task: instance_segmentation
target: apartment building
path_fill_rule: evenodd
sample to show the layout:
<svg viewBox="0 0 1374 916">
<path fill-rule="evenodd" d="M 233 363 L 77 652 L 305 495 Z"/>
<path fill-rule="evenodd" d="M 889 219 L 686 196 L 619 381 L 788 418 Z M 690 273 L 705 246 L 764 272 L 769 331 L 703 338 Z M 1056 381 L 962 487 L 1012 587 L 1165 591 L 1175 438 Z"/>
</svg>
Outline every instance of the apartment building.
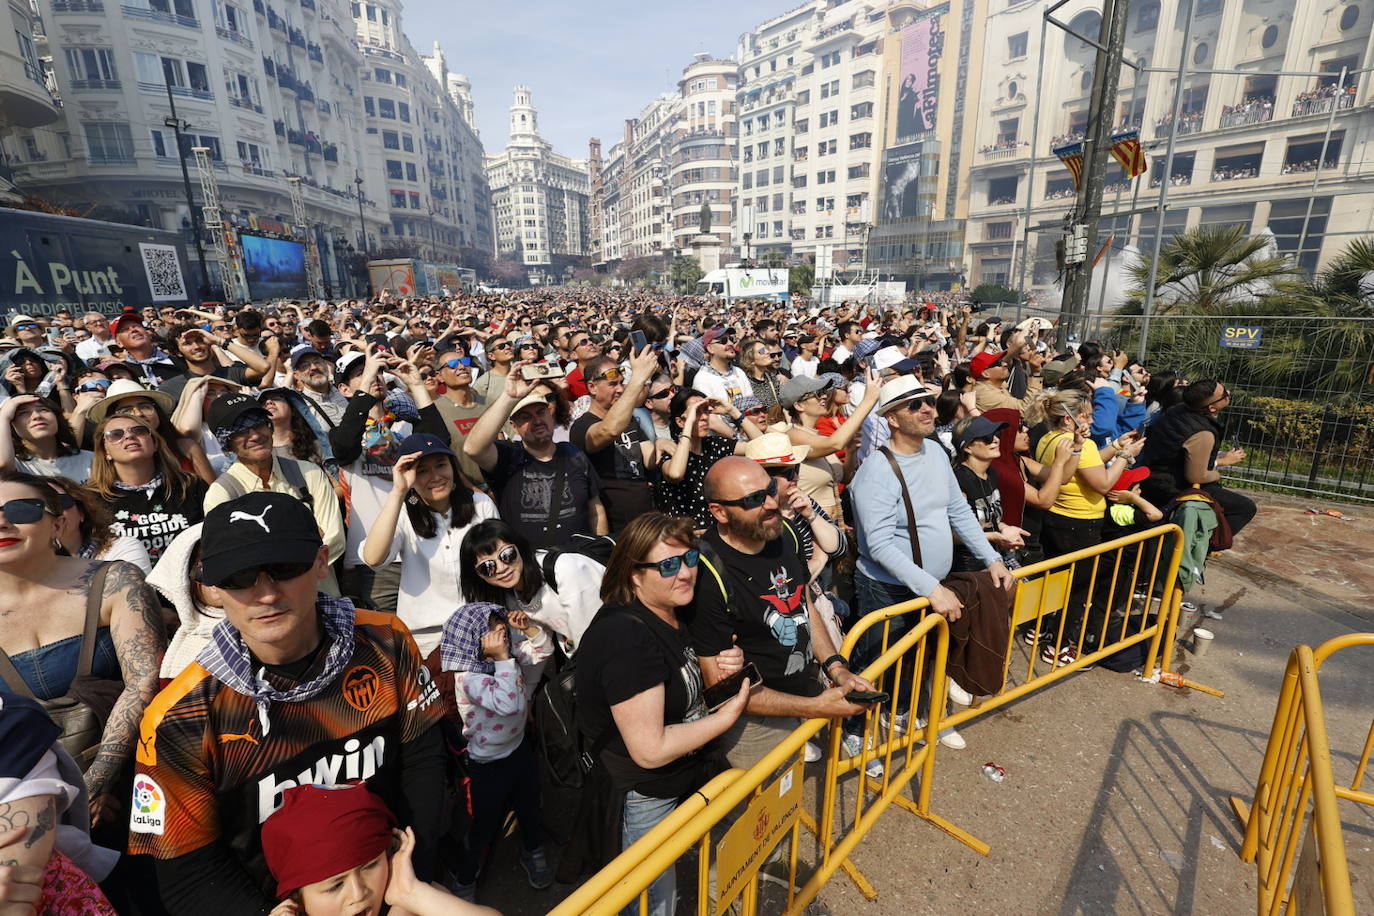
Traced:
<svg viewBox="0 0 1374 916">
<path fill-rule="evenodd" d="M 620 181 L 620 230 L 624 238 L 625 258 L 656 258 L 673 248 L 673 242 L 668 189 L 672 141 L 681 111 L 680 99 L 676 95 L 666 94 L 651 101 L 637 117 L 626 121 L 624 135 L 625 162 Z"/>
<path fill-rule="evenodd" d="M 684 70 L 678 85 L 678 114 L 671 136 L 668 181 L 671 206 L 671 240 L 667 243 L 677 254 L 691 254 L 690 240 L 700 234 L 701 205 L 706 204 L 710 213 L 710 230 L 726 247 L 733 243 L 734 195 L 737 178 L 735 159 L 738 152 L 737 92 L 738 66 L 734 61 L 716 59 L 707 54 L 699 54 Z"/>
<path fill-rule="evenodd" d="M 57 122 L 11 130 L 0 142 L 15 179 L 24 191 L 101 218 L 188 232 L 193 224 L 180 169 L 192 146 L 208 148 L 225 218 L 236 226 L 291 233 L 296 222 L 287 179 L 299 178 L 308 230 L 313 233 L 326 289 L 358 292 L 347 263 L 351 252 L 392 250 L 440 260 L 461 260 L 465 248 L 490 250 L 490 231 L 481 232 L 478 189 L 460 191 L 471 212 L 432 206 L 433 192 L 452 179 L 422 159 L 427 134 L 449 144 L 445 168 L 471 177 L 483 155 L 474 133 L 455 126 L 458 108 L 400 32 L 399 5 L 314 0 L 50 0 L 48 25 L 35 52 L 47 60 L 62 107 Z M 400 177 L 392 188 L 390 158 L 400 161 Z M 179 151 L 175 123 L 183 124 Z"/>
<path fill-rule="evenodd" d="M 621 221 L 622 180 L 625 163 L 625 146 L 623 140 L 618 140 L 606 153 L 601 165 L 599 189 L 594 188 L 591 205 L 599 215 L 599 246 L 591 260 L 592 267 L 603 271 L 623 260 L 626 256 Z"/>
<path fill-rule="evenodd" d="M 1191 35 L 1184 47 L 1187 0 L 1138 0 L 1132 3 L 1126 33 L 1127 60 L 1162 72 L 1123 71 L 1114 126 L 1139 128 L 1151 169 L 1133 182 L 1109 159 L 1103 238 L 1112 238 L 1114 253 L 1127 244 L 1148 252 L 1157 227 L 1154 212 L 1113 218 L 1109 214 L 1155 205 L 1158 197 L 1181 59 L 1184 63 L 1182 107 L 1163 229 L 1166 238 L 1197 225 L 1245 224 L 1252 232 L 1272 231 L 1279 250 L 1292 256 L 1307 270 L 1315 269 L 1352 239 L 1374 231 L 1370 94 L 1371 38 L 1371 11 L 1367 3 L 1264 0 L 1196 0 Z M 1035 4 L 1017 4 L 992 11 L 986 19 L 986 68 L 998 75 L 986 80 L 972 116 L 977 122 L 977 146 L 972 168 L 967 262 L 969 282 L 1017 283 L 1023 273 L 1030 288 L 1049 293 L 1056 278 L 1053 231 L 1031 231 L 1029 245 L 1023 244 L 1025 226 L 1056 225 L 1074 202 L 1073 178 L 1050 150 L 1058 142 L 1081 137 L 1086 130 L 1094 53 L 1086 44 L 1051 27 L 1045 48 L 1040 47 L 1041 9 Z M 1061 9 L 1061 16 L 1079 32 L 1095 34 L 1101 20 L 1094 4 L 1077 0 Z M 1034 85 L 1042 60 L 1044 94 L 1035 123 Z"/>
<path fill-rule="evenodd" d="M 51 74 L 40 59 L 39 48 L 45 41 L 44 27 L 34 0 L 8 0 L 9 16 L 13 28 L 0 31 L 0 139 L 18 128 L 40 128 L 58 121 L 61 116 L 61 102 L 51 88 Z M 6 143 L 0 162 L 0 200 L 19 197 L 15 190 L 10 157 Z M 25 158 L 39 155 L 40 151 L 31 132 L 26 132 L 17 142 L 16 147 Z"/>
<path fill-rule="evenodd" d="M 503 257 L 516 257 L 536 277 L 562 276 L 569 267 L 586 263 L 589 255 L 590 206 L 591 183 L 586 159 L 575 159 L 553 152 L 552 144 L 539 134 L 536 110 L 529 87 L 516 86 L 510 113 L 509 141 L 503 152 L 486 156 L 486 172 L 489 183 L 497 253 Z"/>
</svg>

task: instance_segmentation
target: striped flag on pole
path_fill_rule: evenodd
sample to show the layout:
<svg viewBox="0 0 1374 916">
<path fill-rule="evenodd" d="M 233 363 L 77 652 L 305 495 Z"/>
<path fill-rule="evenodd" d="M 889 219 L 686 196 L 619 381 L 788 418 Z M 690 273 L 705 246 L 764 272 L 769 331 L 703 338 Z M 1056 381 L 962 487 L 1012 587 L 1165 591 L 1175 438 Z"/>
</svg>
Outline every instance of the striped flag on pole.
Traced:
<svg viewBox="0 0 1374 916">
<path fill-rule="evenodd" d="M 1080 189 L 1082 171 L 1084 162 L 1083 143 L 1079 141 L 1051 149 L 1053 153 L 1063 162 L 1072 174 L 1075 190 Z"/>
<path fill-rule="evenodd" d="M 1139 131 L 1133 127 L 1112 134 L 1110 152 L 1131 179 L 1147 172 L 1148 164 L 1139 136 Z"/>
</svg>

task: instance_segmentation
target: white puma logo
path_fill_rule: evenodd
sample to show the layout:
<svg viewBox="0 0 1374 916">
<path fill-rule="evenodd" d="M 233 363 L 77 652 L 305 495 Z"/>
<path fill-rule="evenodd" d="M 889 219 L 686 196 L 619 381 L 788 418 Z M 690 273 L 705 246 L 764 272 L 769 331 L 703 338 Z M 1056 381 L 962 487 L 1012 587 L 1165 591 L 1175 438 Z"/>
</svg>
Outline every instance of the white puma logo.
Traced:
<svg viewBox="0 0 1374 916">
<path fill-rule="evenodd" d="M 266 534 L 271 532 L 264 519 L 271 506 L 267 506 L 260 515 L 254 515 L 240 510 L 232 511 L 228 521 L 231 523 L 242 520 L 250 520 L 260 525 Z"/>
</svg>

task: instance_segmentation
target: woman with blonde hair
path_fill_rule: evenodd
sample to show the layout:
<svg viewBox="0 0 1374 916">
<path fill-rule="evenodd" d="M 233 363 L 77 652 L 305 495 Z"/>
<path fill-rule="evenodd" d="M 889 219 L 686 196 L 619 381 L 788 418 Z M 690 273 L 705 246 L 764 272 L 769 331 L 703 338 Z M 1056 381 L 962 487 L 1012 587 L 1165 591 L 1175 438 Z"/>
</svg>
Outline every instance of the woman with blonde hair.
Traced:
<svg viewBox="0 0 1374 916">
<path fill-rule="evenodd" d="M 176 456 L 161 435 L 136 416 L 123 413 L 114 413 L 104 417 L 94 432 L 95 455 L 89 485 L 99 499 L 108 506 L 120 532 L 141 540 L 154 564 L 168 543 L 181 531 L 201 521 L 207 485 L 203 480 L 182 470 Z"/>
<path fill-rule="evenodd" d="M 1044 515 L 1041 537 L 1046 558 L 1053 558 L 1101 544 L 1103 521 L 1107 506 L 1106 497 L 1143 447 L 1144 438 L 1127 434 L 1100 450 L 1091 439 L 1092 397 L 1077 390 L 1065 390 L 1034 401 L 1028 409 L 1028 421 L 1037 422 L 1042 416 L 1049 429 L 1036 445 L 1034 458 L 1042 465 L 1053 465 L 1062 440 L 1071 439 L 1073 476 L 1061 485 L 1054 503 Z M 1045 644 L 1040 657 L 1051 665 L 1068 665 L 1078 659 L 1079 631 L 1083 631 L 1082 648 L 1090 652 L 1096 648 L 1101 619 L 1095 612 L 1085 625 L 1092 573 L 1090 561 L 1076 567 L 1064 622 L 1062 641 L 1057 638 L 1058 619 L 1042 621 L 1041 634 Z M 1055 643 L 1062 644 L 1056 654 Z"/>
</svg>

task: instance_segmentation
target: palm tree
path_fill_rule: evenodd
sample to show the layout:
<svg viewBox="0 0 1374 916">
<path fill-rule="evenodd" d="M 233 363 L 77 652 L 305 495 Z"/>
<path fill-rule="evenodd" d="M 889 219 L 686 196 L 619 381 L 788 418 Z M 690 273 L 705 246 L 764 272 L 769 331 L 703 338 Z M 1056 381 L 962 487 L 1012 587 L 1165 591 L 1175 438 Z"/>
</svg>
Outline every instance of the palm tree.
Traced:
<svg viewBox="0 0 1374 916">
<path fill-rule="evenodd" d="M 1199 227 L 1180 234 L 1169 240 L 1160 252 L 1156 277 L 1152 313 L 1157 315 L 1170 313 L 1209 314 L 1238 303 L 1252 305 L 1255 300 L 1278 293 L 1292 292 L 1300 274 L 1290 260 L 1272 250 L 1272 237 L 1248 234 L 1244 223 L 1226 226 Z M 1141 258 L 1129 268 L 1134 283 L 1123 314 L 1140 314 L 1143 308 L 1144 291 L 1149 282 L 1149 259 Z"/>
</svg>

